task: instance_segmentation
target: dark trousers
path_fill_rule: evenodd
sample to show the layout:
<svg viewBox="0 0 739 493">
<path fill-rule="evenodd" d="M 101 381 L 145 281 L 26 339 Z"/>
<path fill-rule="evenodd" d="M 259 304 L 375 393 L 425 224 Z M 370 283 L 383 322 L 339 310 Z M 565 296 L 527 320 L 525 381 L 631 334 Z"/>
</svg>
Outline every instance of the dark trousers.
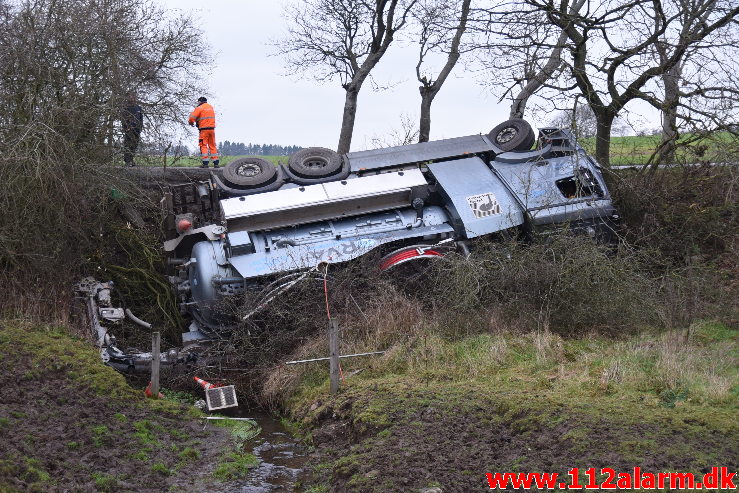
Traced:
<svg viewBox="0 0 739 493">
<path fill-rule="evenodd" d="M 123 149 L 123 157 L 125 165 L 133 165 L 133 158 L 139 145 L 140 141 L 141 129 L 128 129 L 124 130 Z"/>
</svg>

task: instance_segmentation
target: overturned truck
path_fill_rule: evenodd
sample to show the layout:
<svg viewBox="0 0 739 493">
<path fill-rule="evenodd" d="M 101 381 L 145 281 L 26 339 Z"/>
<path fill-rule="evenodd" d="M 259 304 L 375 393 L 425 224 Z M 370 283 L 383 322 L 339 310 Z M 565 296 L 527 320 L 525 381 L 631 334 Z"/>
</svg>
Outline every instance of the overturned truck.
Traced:
<svg viewBox="0 0 739 493">
<path fill-rule="evenodd" d="M 302 274 L 324 263 L 343 263 L 373 251 L 382 253 L 378 268 L 386 270 L 404 263 L 443 256 L 451 248 L 467 253 L 475 238 L 518 230 L 529 234 L 560 224 L 592 236 L 609 236 L 617 217 L 599 165 L 579 146 L 570 131 L 550 128 L 540 129 L 537 136 L 524 120 L 510 120 L 499 125 L 489 133 L 340 155 L 323 147 L 304 149 L 291 156 L 286 167 L 258 158 L 239 158 L 225 167 L 221 176 L 213 171 L 207 180 L 171 186 L 162 202 L 167 210 L 165 248 L 176 273 L 170 278 L 177 292 L 183 313 L 191 318 L 190 330 L 182 335 L 185 345 L 227 333 L 236 319 L 221 308 L 227 300 L 261 289 L 259 299 L 252 304 L 252 312 L 301 278 Z"/>
</svg>

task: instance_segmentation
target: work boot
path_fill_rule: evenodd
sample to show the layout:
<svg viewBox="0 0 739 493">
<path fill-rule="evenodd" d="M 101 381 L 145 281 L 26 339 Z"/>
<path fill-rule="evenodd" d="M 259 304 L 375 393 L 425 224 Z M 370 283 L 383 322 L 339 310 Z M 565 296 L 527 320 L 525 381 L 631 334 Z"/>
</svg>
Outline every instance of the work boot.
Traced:
<svg viewBox="0 0 739 493">
<path fill-rule="evenodd" d="M 213 161 L 213 167 L 215 168 L 219 168 L 219 160 L 217 159 Z"/>
<path fill-rule="evenodd" d="M 209 166 L 209 162 L 207 161 L 202 161 L 202 166 L 201 164 L 200 168 L 206 168 L 206 170 Z"/>
</svg>

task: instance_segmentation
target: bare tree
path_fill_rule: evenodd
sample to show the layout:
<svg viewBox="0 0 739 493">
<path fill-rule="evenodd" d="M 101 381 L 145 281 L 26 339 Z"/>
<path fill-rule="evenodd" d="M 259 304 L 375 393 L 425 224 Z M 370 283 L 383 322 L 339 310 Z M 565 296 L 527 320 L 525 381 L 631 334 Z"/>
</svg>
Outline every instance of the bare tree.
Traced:
<svg viewBox="0 0 739 493">
<path fill-rule="evenodd" d="M 135 92 L 145 108 L 150 132 L 169 122 L 181 121 L 193 96 L 203 90 L 201 68 L 208 63 L 207 48 L 202 41 L 202 35 L 189 17 L 165 15 L 164 11 L 148 1 L 98 0 L 72 0 L 65 2 L 50 0 L 26 0 L 5 10 L 2 28 L 7 34 L 0 39 L 0 55 L 2 59 L 0 86 L 7 108 L 0 117 L 4 129 L 10 131 L 33 122 L 43 121 L 78 145 L 106 146 L 112 143 L 115 135 L 114 128 L 127 93 Z"/>
<path fill-rule="evenodd" d="M 663 77 L 676 79 L 676 74 L 688 53 L 700 53 L 706 56 L 709 44 L 716 48 L 716 52 L 725 53 L 730 49 L 730 43 L 711 41 L 726 36 L 727 31 L 736 30 L 736 19 L 739 8 L 729 0 L 701 0 L 665 3 L 660 0 L 607 0 L 603 2 L 582 4 L 568 0 L 526 0 L 522 3 L 506 4 L 486 11 L 488 24 L 487 33 L 494 35 L 489 45 L 496 47 L 490 66 L 495 68 L 494 82 L 505 87 L 504 97 L 516 87 L 523 87 L 521 93 L 515 97 L 511 115 L 522 115 L 517 100 L 526 101 L 533 91 L 525 89 L 529 87 L 537 91 L 537 100 L 548 104 L 551 109 L 562 109 L 572 106 L 563 102 L 577 94 L 584 98 L 596 117 L 597 127 L 596 157 L 606 166 L 609 162 L 610 137 L 614 119 L 627 110 L 627 104 L 637 100 L 645 101 L 659 109 L 665 106 L 665 97 L 660 87 Z M 690 93 L 694 100 L 698 95 L 716 98 L 721 88 L 725 94 L 734 92 L 735 84 L 715 85 L 702 78 Z M 705 120 L 715 119 L 711 112 L 694 105 L 691 111 L 694 118 Z M 657 54 L 657 46 L 667 39 L 669 47 L 661 59 Z M 686 15 L 695 20 L 687 30 L 681 30 Z M 515 15 L 508 15 L 515 8 Z"/>
<path fill-rule="evenodd" d="M 407 23 L 409 12 L 417 0 L 309 0 L 286 6 L 285 13 L 289 24 L 287 37 L 275 43 L 277 53 L 286 57 L 287 66 L 296 73 L 308 74 L 320 81 L 338 79 L 346 92 L 341 129 L 337 151 L 344 154 L 350 150 L 357 108 L 358 96 L 363 84 L 386 52 L 398 33 Z"/>
<path fill-rule="evenodd" d="M 473 39 L 471 43 L 483 68 L 482 79 L 496 93 L 500 94 L 501 101 L 507 98 L 511 100 L 509 118 L 523 118 L 530 98 L 542 90 L 567 91 L 572 87 L 560 87 L 560 75 L 567 65 L 562 58 L 568 39 L 563 30 L 547 21 L 546 13 L 524 7 L 520 2 L 510 1 L 482 7 L 473 11 L 470 22 Z M 585 0 L 577 0 L 569 7 L 572 14 L 577 12 L 584 6 Z M 567 111 L 565 106 L 553 105 L 548 111 L 558 110 Z"/>
<path fill-rule="evenodd" d="M 460 50 L 461 40 L 466 29 L 470 8 L 471 0 L 462 0 L 461 5 L 455 0 L 421 0 L 412 14 L 419 28 L 418 40 L 419 48 L 418 61 L 416 65 L 416 76 L 421 85 L 419 89 L 421 96 L 421 102 L 419 142 L 425 142 L 429 141 L 431 122 L 431 106 L 433 101 L 458 61 L 461 55 Z M 424 66 L 430 56 L 442 53 L 446 55 L 446 60 L 435 79 Z"/>
<path fill-rule="evenodd" d="M 38 302 L 36 307 L 65 310 L 63 297 L 95 248 L 112 205 L 111 189 L 128 190 L 128 198 L 138 193 L 104 164 L 112 162 L 122 102 L 129 91 L 136 91 L 147 115 L 146 133 L 183 118 L 187 103 L 202 89 L 200 69 L 208 63 L 203 35 L 189 16 L 176 16 L 145 0 L 24 0 L 11 2 L 0 0 L 0 93 L 5 107 L 0 116 L 0 179 L 6 190 L 0 197 L 0 282 L 14 297 L 4 297 L 0 310 L 25 297 Z M 40 300 L 53 300 L 45 305 Z"/>
<path fill-rule="evenodd" d="M 695 139 L 707 131 L 719 129 L 726 130 L 735 122 L 739 108 L 739 31 L 735 27 L 715 31 L 699 43 L 688 47 L 681 58 L 661 76 L 662 97 L 659 107 L 662 117 L 662 141 L 657 153 L 658 158 L 654 164 L 674 162 L 680 129 L 684 132 L 695 131 Z M 689 35 L 708 21 L 716 9 L 726 8 L 721 2 L 698 0 L 678 0 L 673 4 L 666 5 L 666 14 L 677 17 L 672 26 L 668 26 L 655 45 L 655 56 L 660 63 L 666 63 L 673 54 L 679 40 Z M 662 16 L 657 16 L 654 23 L 663 23 Z M 684 143 L 689 143 L 694 139 L 687 139 Z"/>
<path fill-rule="evenodd" d="M 561 90 L 562 88 L 550 85 L 557 83 L 558 75 L 565 66 L 562 56 L 568 40 L 567 35 L 560 27 L 549 23 L 544 12 L 522 8 L 519 2 L 501 3 L 492 8 L 484 8 L 476 12 L 474 22 L 478 36 L 477 48 L 486 71 L 495 73 L 488 79 L 495 90 L 502 90 L 501 100 L 508 96 L 512 99 L 509 118 L 523 118 L 529 99 L 540 90 L 547 87 Z M 569 12 L 573 15 L 579 12 L 585 4 L 585 0 L 575 0 L 569 7 Z"/>
<path fill-rule="evenodd" d="M 739 6 L 729 1 L 707 0 L 695 2 L 691 15 L 701 20 L 692 30 L 675 39 L 670 54 L 661 61 L 652 56 L 656 45 L 670 28 L 680 22 L 682 11 L 670 12 L 660 0 L 612 0 L 590 8 L 585 13 L 571 14 L 568 0 L 526 0 L 527 5 L 535 11 L 544 12 L 551 23 L 559 27 L 568 35 L 570 56 L 569 73 L 578 89 L 596 115 L 597 123 L 596 156 L 603 165 L 608 166 L 611 130 L 614 120 L 627 104 L 639 98 L 659 108 L 664 102 L 654 92 L 653 84 L 682 61 L 686 53 L 692 49 L 700 49 L 701 44 L 723 29 L 733 27 L 739 12 Z"/>
<path fill-rule="evenodd" d="M 523 118 L 528 100 L 552 78 L 557 71 L 561 70 L 563 63 L 561 58 L 567 39 L 567 35 L 562 29 L 547 57 L 543 59 L 543 64 L 537 63 L 529 64 L 524 71 L 524 77 L 521 81 L 522 88 L 518 94 L 513 99 L 509 116 L 511 119 L 516 118 Z M 575 0 L 569 8 L 570 15 L 574 15 L 580 11 L 585 3 L 585 0 Z"/>
</svg>

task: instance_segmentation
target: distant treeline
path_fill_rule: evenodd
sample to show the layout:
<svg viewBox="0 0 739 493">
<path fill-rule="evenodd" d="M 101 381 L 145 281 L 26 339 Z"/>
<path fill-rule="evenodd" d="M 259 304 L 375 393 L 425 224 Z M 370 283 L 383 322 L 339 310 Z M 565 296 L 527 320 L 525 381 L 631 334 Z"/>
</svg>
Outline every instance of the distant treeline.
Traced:
<svg viewBox="0 0 739 493">
<path fill-rule="evenodd" d="M 256 155 L 279 156 L 288 156 L 302 149 L 300 146 L 287 146 L 267 144 L 246 144 L 238 142 L 223 141 L 217 144 L 220 155 L 240 156 L 238 155 Z"/>
</svg>

